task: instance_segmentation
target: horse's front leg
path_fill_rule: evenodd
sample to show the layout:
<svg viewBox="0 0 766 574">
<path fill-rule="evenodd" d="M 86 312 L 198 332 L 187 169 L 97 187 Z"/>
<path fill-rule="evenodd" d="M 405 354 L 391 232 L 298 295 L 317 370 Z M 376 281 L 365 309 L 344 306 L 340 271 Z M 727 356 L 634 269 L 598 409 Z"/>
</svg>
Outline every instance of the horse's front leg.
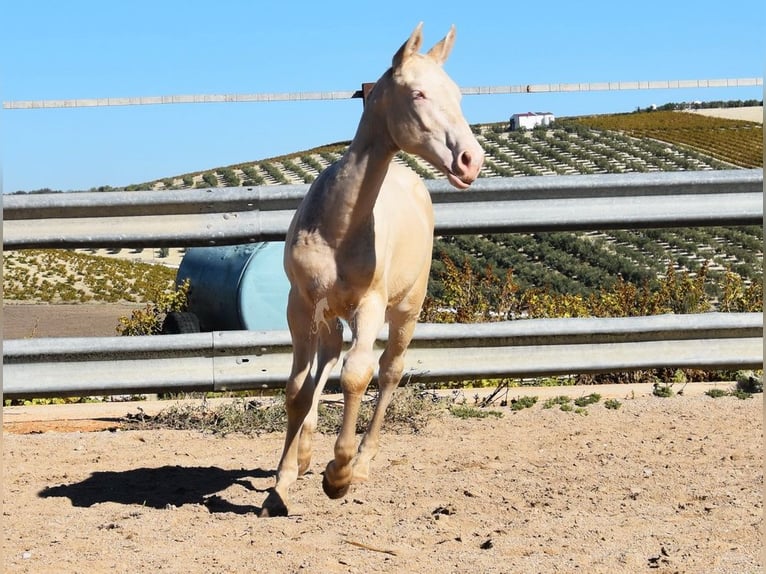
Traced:
<svg viewBox="0 0 766 574">
<path fill-rule="evenodd" d="M 336 441 L 333 460 L 327 465 L 323 481 L 323 489 L 330 498 L 341 498 L 347 493 L 352 479 L 352 468 L 351 463 L 356 451 L 356 424 L 362 398 L 373 376 L 375 368 L 375 356 L 373 352 L 373 346 L 378 333 L 385 321 L 385 303 L 374 298 L 368 298 L 356 311 L 350 325 L 353 336 L 351 348 L 345 356 L 341 374 L 341 385 L 344 397 L 344 409 L 341 429 Z"/>
<path fill-rule="evenodd" d="M 390 316 L 388 344 L 380 358 L 378 379 L 379 393 L 378 400 L 371 421 L 365 434 L 362 439 L 357 456 L 353 462 L 353 472 L 352 483 L 363 482 L 369 478 L 370 468 L 370 463 L 379 450 L 380 435 L 386 411 L 393 397 L 394 392 L 400 382 L 404 367 L 404 355 L 411 341 L 417 321 L 417 315 L 403 313 Z"/>
</svg>

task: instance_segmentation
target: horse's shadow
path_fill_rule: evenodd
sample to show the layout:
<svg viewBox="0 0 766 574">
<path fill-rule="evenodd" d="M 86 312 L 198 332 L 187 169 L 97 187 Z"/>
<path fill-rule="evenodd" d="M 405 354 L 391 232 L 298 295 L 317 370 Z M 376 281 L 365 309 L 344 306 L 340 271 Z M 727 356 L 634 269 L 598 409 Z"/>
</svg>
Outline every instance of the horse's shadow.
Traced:
<svg viewBox="0 0 766 574">
<path fill-rule="evenodd" d="M 43 498 L 54 497 L 68 497 L 74 507 L 86 507 L 105 502 L 114 502 L 127 505 L 137 505 L 160 509 L 191 504 L 203 505 L 212 513 L 224 512 L 240 514 L 260 513 L 261 508 L 256 506 L 234 504 L 221 497 L 218 493 L 236 484 L 254 492 L 266 492 L 271 489 L 257 489 L 248 478 L 256 479 L 273 477 L 275 472 L 261 469 L 249 470 L 226 470 L 216 467 L 163 466 L 156 468 L 141 468 L 123 471 L 95 472 L 88 478 L 80 482 L 44 488 L 38 495 Z"/>
</svg>

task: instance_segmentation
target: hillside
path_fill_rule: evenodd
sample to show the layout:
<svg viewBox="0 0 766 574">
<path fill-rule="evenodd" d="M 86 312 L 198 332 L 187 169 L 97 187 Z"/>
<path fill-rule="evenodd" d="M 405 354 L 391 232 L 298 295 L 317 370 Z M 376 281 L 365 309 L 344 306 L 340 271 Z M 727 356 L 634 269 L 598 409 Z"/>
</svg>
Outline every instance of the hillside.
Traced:
<svg viewBox="0 0 766 574">
<path fill-rule="evenodd" d="M 677 269 L 696 273 L 703 262 L 709 262 L 709 273 L 714 280 L 729 268 L 750 282 L 762 276 L 762 230 L 758 226 L 745 228 L 715 228 L 565 233 L 501 234 L 436 238 L 431 293 L 441 295 L 444 256 L 459 262 L 467 255 L 475 272 L 482 272 L 488 266 L 500 277 L 511 268 L 521 289 L 544 285 L 556 292 L 588 295 L 598 288 L 613 285 L 620 278 L 637 283 L 650 282 L 664 274 L 669 262 Z M 509 132 L 505 123 L 472 126 L 487 155 L 480 177 L 511 177 L 722 169 L 763 166 L 763 127 L 759 123 L 678 112 L 660 111 L 560 119 L 552 129 Z M 340 157 L 347 145 L 347 141 L 286 156 L 153 182 L 155 187 L 194 185 L 267 185 L 285 183 L 310 183 L 322 169 Z M 423 160 L 401 152 L 395 160 L 409 166 L 427 180 L 444 177 Z"/>
<path fill-rule="evenodd" d="M 617 130 L 637 138 L 650 138 L 675 144 L 702 151 L 711 156 L 744 167 L 763 167 L 763 126 L 753 122 L 735 119 L 670 111 L 658 111 L 649 113 L 625 114 L 583 117 L 576 120 L 578 124 L 601 130 Z"/>
<path fill-rule="evenodd" d="M 430 294 L 442 296 L 446 257 L 462 266 L 465 257 L 475 273 L 484 273 L 487 268 L 500 278 L 511 268 L 518 288 L 545 287 L 556 293 L 587 295 L 623 280 L 638 284 L 656 284 L 670 266 L 695 274 L 706 261 L 708 274 L 714 281 L 730 269 L 744 278 L 745 284 L 761 281 L 763 270 L 763 239 L 761 226 L 742 227 L 582 232 L 440 237 L 435 244 Z M 509 133 L 503 123 L 473 126 L 474 132 L 487 154 L 481 177 L 513 177 L 665 171 L 730 169 L 738 167 L 763 167 L 763 132 L 761 124 L 685 113 L 661 111 L 562 119 L 551 128 Z M 340 157 L 348 143 L 337 143 L 291 155 L 168 178 L 134 186 L 127 189 L 270 185 L 311 182 L 321 170 Z M 6 254 L 4 273 L 5 298 L 43 300 L 83 300 L 70 292 L 72 286 L 83 285 L 83 274 L 55 279 L 53 271 L 19 274 L 30 266 L 13 264 L 23 253 Z M 443 177 L 422 160 L 400 153 L 395 160 L 408 165 L 426 179 Z M 24 258 L 47 259 L 52 256 L 26 252 Z M 89 288 L 88 296 L 100 301 L 99 288 Z M 79 266 L 69 258 L 61 273 Z M 144 294 L 128 294 L 124 300 L 143 300 Z M 59 295 L 56 284 L 68 286 Z M 109 291 L 108 300 L 115 298 L 115 291 Z M 80 269 L 92 263 L 88 261 L 79 264 Z"/>
<path fill-rule="evenodd" d="M 552 129 L 514 132 L 507 131 L 507 123 L 476 125 L 472 127 L 487 155 L 481 177 L 491 177 L 656 171 L 723 169 L 735 167 L 763 167 L 763 125 L 755 122 L 668 111 L 561 118 Z M 264 160 L 239 164 L 127 186 L 126 189 L 173 189 L 309 183 L 325 168 L 340 157 L 349 143 L 339 142 L 310 150 Z M 395 160 L 411 167 L 426 179 L 444 177 L 421 159 L 402 153 Z"/>
</svg>

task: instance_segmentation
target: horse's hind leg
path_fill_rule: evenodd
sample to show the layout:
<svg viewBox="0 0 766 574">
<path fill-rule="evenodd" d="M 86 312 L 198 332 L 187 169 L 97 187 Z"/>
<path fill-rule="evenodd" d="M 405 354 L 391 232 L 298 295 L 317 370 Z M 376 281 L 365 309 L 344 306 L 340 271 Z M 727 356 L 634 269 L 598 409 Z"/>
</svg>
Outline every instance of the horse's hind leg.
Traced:
<svg viewBox="0 0 766 574">
<path fill-rule="evenodd" d="M 293 358 L 291 372 L 286 385 L 285 404 L 287 419 L 287 428 L 283 451 L 278 468 L 276 485 L 265 500 L 261 515 L 266 516 L 287 515 L 288 490 L 297 479 L 299 469 L 298 458 L 299 434 L 312 403 L 314 386 L 311 374 L 311 369 L 317 347 L 318 335 L 312 327 L 310 318 L 312 312 L 311 305 L 306 303 L 295 290 L 291 290 L 288 299 L 287 317 L 293 343 Z"/>
<path fill-rule="evenodd" d="M 298 448 L 298 474 L 302 475 L 308 470 L 311 460 L 313 435 L 317 426 L 319 400 L 329 377 L 340 356 L 342 345 L 342 324 L 336 319 L 319 325 L 320 335 L 316 374 L 316 380 L 310 409 L 304 420 L 301 430 Z"/>
</svg>

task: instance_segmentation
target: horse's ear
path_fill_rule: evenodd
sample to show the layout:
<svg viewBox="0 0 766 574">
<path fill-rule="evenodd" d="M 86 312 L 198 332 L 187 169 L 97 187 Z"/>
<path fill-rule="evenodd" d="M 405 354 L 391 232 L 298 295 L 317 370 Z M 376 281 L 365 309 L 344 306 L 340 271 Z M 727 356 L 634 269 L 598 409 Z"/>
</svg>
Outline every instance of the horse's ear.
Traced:
<svg viewBox="0 0 766 574">
<path fill-rule="evenodd" d="M 447 59 L 453 47 L 456 32 L 455 25 L 453 24 L 446 36 L 429 50 L 427 55 L 442 66 Z"/>
<path fill-rule="evenodd" d="M 423 22 L 420 22 L 412 33 L 410 37 L 400 48 L 393 57 L 392 66 L 395 69 L 399 68 L 404 62 L 414 54 L 418 53 L 422 44 L 422 30 Z"/>
</svg>

